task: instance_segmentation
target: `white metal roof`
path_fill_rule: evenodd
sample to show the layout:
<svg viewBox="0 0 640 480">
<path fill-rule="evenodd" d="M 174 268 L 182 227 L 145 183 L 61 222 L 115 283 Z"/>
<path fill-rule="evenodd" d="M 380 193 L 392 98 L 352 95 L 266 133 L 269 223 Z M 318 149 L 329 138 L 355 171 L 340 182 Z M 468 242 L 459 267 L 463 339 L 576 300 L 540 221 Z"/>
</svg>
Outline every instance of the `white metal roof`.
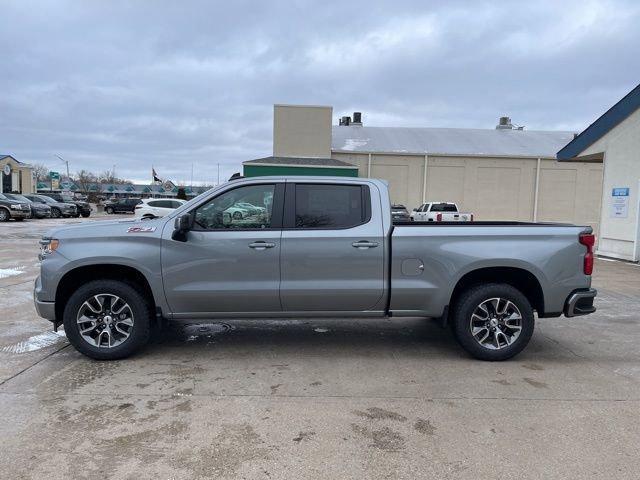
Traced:
<svg viewBox="0 0 640 480">
<path fill-rule="evenodd" d="M 393 127 L 339 126 L 332 126 L 332 152 L 349 152 L 411 154 L 429 154 L 487 156 L 544 157 L 555 158 L 557 152 L 574 138 L 574 132 L 556 131 L 509 130 L 452 128 L 415 128 Z"/>
</svg>

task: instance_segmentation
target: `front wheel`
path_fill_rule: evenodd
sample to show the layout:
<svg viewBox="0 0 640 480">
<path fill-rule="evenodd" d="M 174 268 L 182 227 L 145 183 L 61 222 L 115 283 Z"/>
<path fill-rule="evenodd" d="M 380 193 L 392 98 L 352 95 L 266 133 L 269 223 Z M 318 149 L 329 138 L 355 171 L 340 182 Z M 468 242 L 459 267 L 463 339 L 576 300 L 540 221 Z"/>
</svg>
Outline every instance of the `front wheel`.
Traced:
<svg viewBox="0 0 640 480">
<path fill-rule="evenodd" d="M 57 208 L 52 208 L 51 213 L 51 217 L 56 218 L 60 218 L 62 215 L 61 211 Z"/>
<path fill-rule="evenodd" d="M 3 208 L 0 208 L 0 222 L 5 222 L 9 221 L 10 217 L 9 211 Z"/>
<path fill-rule="evenodd" d="M 110 207 L 107 207 L 105 210 L 106 213 L 108 214 L 112 214 L 114 213 L 114 209 Z"/>
<path fill-rule="evenodd" d="M 127 283 L 114 280 L 96 280 L 83 285 L 71 295 L 64 309 L 63 320 L 66 335 L 71 344 L 81 353 L 96 360 L 113 360 L 127 357 L 145 346 L 149 340 L 152 314 L 149 302 L 137 289 Z"/>
<path fill-rule="evenodd" d="M 13 220 L 20 222 L 24 220 L 24 217 L 17 217 Z"/>
<path fill-rule="evenodd" d="M 84 218 L 88 218 L 90 215 L 90 213 L 82 213 L 82 217 Z"/>
<path fill-rule="evenodd" d="M 461 294 L 453 310 L 452 320 L 454 333 L 457 340 L 466 351 L 478 359 L 492 361 L 506 360 L 520 353 L 530 341 L 534 328 L 534 317 L 533 310 L 527 298 L 517 289 L 507 284 L 489 284 L 472 287 Z"/>
</svg>

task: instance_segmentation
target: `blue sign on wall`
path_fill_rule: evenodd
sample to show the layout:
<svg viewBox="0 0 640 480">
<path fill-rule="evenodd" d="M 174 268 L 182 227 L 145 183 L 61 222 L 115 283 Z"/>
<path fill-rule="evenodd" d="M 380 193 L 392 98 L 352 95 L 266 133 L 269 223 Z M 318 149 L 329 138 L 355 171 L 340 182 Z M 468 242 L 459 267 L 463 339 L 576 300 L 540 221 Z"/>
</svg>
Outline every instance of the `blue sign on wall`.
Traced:
<svg viewBox="0 0 640 480">
<path fill-rule="evenodd" d="M 612 192 L 612 196 L 616 197 L 617 196 L 629 196 L 629 193 L 630 189 L 628 188 L 613 188 Z"/>
</svg>

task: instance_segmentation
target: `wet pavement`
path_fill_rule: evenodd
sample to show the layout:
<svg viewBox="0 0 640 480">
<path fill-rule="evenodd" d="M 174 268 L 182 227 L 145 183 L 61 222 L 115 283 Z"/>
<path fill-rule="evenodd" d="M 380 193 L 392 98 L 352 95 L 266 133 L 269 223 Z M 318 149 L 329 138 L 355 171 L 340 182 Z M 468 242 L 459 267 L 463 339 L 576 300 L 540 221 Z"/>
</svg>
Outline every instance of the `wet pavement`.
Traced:
<svg viewBox="0 0 640 480">
<path fill-rule="evenodd" d="M 37 270 L 37 242 L 42 232 L 61 220 L 0 224 L 0 470 L 3 478 L 323 478 L 350 479 L 377 478 L 637 478 L 640 470 L 640 266 L 598 259 L 593 284 L 600 291 L 597 314 L 581 318 L 540 319 L 533 339 L 524 353 L 509 362 L 489 363 L 472 360 L 455 344 L 448 331 L 425 319 L 364 320 L 358 319 L 229 320 L 173 326 L 156 336 L 147 349 L 129 360 L 97 363 L 82 356 L 69 346 L 62 332 L 53 335 L 47 322 L 36 317 L 30 293 Z"/>
</svg>

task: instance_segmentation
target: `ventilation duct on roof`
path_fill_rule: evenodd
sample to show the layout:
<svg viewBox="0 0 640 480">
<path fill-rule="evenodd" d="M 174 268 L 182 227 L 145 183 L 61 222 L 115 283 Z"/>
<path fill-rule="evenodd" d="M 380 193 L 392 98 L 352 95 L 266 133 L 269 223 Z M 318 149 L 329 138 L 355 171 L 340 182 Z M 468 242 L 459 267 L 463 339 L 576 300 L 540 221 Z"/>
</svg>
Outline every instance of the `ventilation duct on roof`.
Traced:
<svg viewBox="0 0 640 480">
<path fill-rule="evenodd" d="M 512 124 L 511 119 L 510 117 L 504 116 L 499 118 L 499 122 L 497 126 L 496 125 L 496 130 L 524 130 L 524 126 L 519 126 Z"/>
</svg>

